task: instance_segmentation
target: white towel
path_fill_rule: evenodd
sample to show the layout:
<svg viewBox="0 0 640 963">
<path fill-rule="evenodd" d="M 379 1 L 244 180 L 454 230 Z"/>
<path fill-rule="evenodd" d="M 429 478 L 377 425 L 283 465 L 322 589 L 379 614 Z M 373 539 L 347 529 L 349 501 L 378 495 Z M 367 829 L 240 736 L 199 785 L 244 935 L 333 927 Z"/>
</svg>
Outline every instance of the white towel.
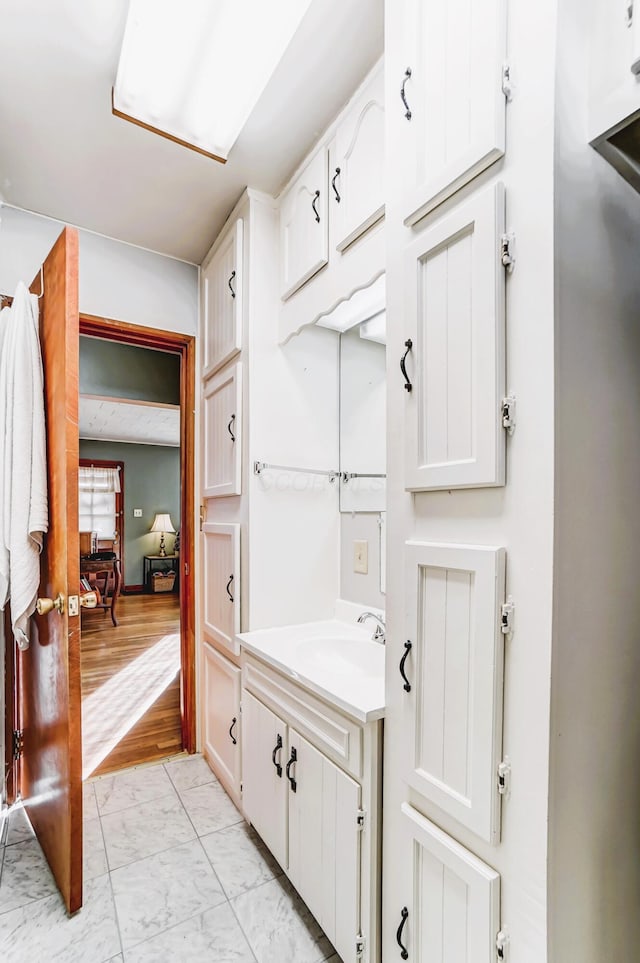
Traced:
<svg viewBox="0 0 640 963">
<path fill-rule="evenodd" d="M 44 534 L 48 529 L 48 513 L 43 373 L 38 328 L 38 299 L 29 293 L 22 281 L 17 288 L 0 346 L 0 428 L 2 424 L 4 407 L 5 449 L 3 480 L 0 484 L 0 508 L 3 514 L 0 532 L 4 541 L 4 551 L 0 550 L 0 569 L 7 551 L 9 559 L 9 595 L 11 599 L 12 626 L 19 648 L 26 648 L 29 644 L 29 617 L 34 613 L 40 578 L 40 557 Z"/>
<path fill-rule="evenodd" d="M 7 381 L 5 369 L 6 363 L 6 353 L 3 347 L 5 343 L 10 321 L 11 309 L 7 307 L 0 311 L 0 437 L 3 441 L 3 456 L 0 465 L 0 610 L 4 609 L 9 596 L 9 534 L 5 532 L 4 521 L 5 514 L 4 510 L 5 502 L 4 494 L 5 488 L 5 477 L 10 474 L 10 453 L 7 448 L 6 399 L 6 391 Z"/>
</svg>

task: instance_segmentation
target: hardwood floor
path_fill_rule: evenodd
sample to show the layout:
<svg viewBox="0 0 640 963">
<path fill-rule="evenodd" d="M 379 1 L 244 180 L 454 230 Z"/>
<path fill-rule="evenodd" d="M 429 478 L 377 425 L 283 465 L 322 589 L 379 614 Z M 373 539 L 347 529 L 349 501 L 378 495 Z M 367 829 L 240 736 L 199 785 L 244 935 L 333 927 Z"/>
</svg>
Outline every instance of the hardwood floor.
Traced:
<svg viewBox="0 0 640 963">
<path fill-rule="evenodd" d="M 99 611 L 83 610 L 81 649 L 82 705 L 83 778 L 161 758 L 182 750 L 180 703 L 180 620 L 178 595 L 121 596 L 118 602 L 118 627 L 114 627 L 109 616 Z"/>
</svg>

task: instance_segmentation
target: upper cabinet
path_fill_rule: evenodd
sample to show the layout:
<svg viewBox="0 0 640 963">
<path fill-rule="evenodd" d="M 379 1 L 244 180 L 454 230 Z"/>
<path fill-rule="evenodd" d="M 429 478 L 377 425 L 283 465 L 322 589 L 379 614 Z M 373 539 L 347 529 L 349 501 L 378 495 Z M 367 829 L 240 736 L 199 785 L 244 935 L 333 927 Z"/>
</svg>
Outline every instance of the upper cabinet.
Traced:
<svg viewBox="0 0 640 963">
<path fill-rule="evenodd" d="M 205 383 L 203 395 L 203 447 L 202 454 L 203 472 L 202 495 L 207 498 L 242 494 L 242 442 L 241 438 L 242 420 L 242 364 L 238 363 L 229 367 Z"/>
<path fill-rule="evenodd" d="M 358 93 L 337 126 L 333 148 L 330 154 L 330 228 L 332 247 L 341 252 L 384 214 L 384 76 L 382 63 L 376 69 L 367 84 Z"/>
<path fill-rule="evenodd" d="M 448 0 L 398 0 L 398 11 L 393 16 L 402 18 L 402 27 L 387 48 L 387 71 L 398 93 L 396 102 L 386 105 L 391 115 L 396 169 L 404 192 L 403 216 L 406 224 L 411 226 L 503 155 L 505 151 L 506 76 L 506 0 L 469 0 L 465 3 L 452 3 Z"/>
<path fill-rule="evenodd" d="M 243 254 L 243 222 L 240 217 L 233 223 L 220 242 L 210 262 L 203 270 L 203 298 L 204 302 L 203 335 L 203 378 L 207 377 L 240 352 L 242 345 L 243 310 L 242 306 Z"/>
<path fill-rule="evenodd" d="M 287 298 L 328 262 L 328 210 L 327 197 L 328 175 L 328 152 L 323 148 L 315 154 L 283 196 L 280 209 L 281 297 Z"/>
</svg>

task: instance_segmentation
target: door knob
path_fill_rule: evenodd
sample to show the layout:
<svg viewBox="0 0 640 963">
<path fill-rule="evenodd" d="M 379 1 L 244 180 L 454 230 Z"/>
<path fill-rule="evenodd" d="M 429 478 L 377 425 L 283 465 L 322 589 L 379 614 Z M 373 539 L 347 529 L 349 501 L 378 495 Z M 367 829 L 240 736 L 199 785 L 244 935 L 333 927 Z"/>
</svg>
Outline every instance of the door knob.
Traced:
<svg viewBox="0 0 640 963">
<path fill-rule="evenodd" d="M 36 604 L 36 610 L 39 615 L 46 615 L 55 609 L 57 611 L 62 615 L 65 609 L 65 598 L 60 592 L 55 599 L 45 598 L 38 598 Z"/>
<path fill-rule="evenodd" d="M 97 592 L 88 592 L 80 596 L 80 607 L 93 608 L 97 607 L 98 601 Z"/>
</svg>

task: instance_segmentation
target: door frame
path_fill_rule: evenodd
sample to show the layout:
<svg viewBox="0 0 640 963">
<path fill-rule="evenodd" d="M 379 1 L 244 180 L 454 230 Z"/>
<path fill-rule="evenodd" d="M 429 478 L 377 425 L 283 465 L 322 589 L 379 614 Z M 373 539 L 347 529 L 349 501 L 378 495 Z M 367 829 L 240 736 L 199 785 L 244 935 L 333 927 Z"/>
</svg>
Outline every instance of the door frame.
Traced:
<svg viewBox="0 0 640 963">
<path fill-rule="evenodd" d="M 181 721 L 183 749 L 189 753 L 196 752 L 196 674 L 194 562 L 195 554 L 195 365 L 195 337 L 187 334 L 132 324 L 117 320 L 80 313 L 80 335 L 178 354 L 180 358 L 180 412 L 181 543 L 180 552 L 181 572 L 180 587 L 181 681 Z"/>
</svg>

